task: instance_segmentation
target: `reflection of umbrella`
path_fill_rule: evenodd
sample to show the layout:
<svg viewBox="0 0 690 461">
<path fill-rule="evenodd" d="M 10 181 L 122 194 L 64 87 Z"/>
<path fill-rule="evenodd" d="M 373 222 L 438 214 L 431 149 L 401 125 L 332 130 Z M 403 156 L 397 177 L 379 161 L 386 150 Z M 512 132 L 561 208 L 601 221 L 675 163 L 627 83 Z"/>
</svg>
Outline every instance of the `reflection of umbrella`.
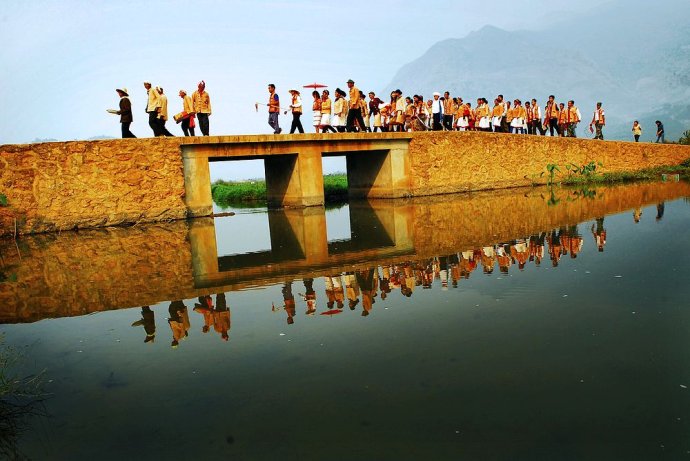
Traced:
<svg viewBox="0 0 690 461">
<path fill-rule="evenodd" d="M 326 88 L 329 86 L 327 85 L 316 83 L 312 83 L 310 84 L 304 85 L 303 88 L 311 88 L 315 89 L 320 88 Z"/>
<path fill-rule="evenodd" d="M 320 315 L 329 315 L 329 316 L 342 313 L 344 311 L 337 309 L 334 309 L 320 313 Z"/>
</svg>

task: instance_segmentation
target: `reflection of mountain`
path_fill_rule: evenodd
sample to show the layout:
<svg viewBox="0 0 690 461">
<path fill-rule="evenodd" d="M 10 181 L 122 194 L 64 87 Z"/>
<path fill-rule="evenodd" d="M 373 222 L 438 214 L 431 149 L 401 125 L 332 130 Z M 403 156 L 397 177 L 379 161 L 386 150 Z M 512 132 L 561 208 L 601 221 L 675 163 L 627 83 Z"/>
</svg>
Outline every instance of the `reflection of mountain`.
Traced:
<svg viewBox="0 0 690 461">
<path fill-rule="evenodd" d="M 632 119 L 639 119 L 646 129 L 644 139 L 651 134 L 653 121 L 657 118 L 665 122 L 668 137 L 675 140 L 690 123 L 690 1 L 674 0 L 655 5 L 637 0 L 629 1 L 615 0 L 587 14 L 564 21 L 558 21 L 537 31 L 507 31 L 487 26 L 460 39 L 450 39 L 436 43 L 422 56 L 401 68 L 386 89 L 401 88 L 405 94 L 418 93 L 428 96 L 434 91 L 448 90 L 470 101 L 482 96 L 492 98 L 500 92 L 509 98 L 537 97 L 542 105 L 550 92 L 559 100 L 574 98 L 587 119 L 597 100 L 603 100 L 610 123 L 608 135 L 628 139 Z"/>
</svg>

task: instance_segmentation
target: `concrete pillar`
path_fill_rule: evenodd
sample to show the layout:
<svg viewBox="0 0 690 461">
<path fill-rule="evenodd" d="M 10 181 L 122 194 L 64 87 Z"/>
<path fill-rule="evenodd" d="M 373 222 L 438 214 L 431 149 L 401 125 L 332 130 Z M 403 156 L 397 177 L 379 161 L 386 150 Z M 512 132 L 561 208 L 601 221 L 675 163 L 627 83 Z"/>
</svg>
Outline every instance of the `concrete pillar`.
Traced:
<svg viewBox="0 0 690 461">
<path fill-rule="evenodd" d="M 320 206 L 324 204 L 323 179 L 321 149 L 308 146 L 301 146 L 298 154 L 275 155 L 269 156 L 264 159 L 268 206 L 272 208 L 287 207 L 297 207 Z"/>
<path fill-rule="evenodd" d="M 289 209 L 277 210 L 269 212 L 269 224 L 271 236 L 271 252 L 277 255 L 299 255 L 299 257 L 292 257 L 292 259 L 304 259 L 307 264 L 325 261 L 328 256 L 325 210 L 321 207 L 307 207 L 299 209 Z"/>
<path fill-rule="evenodd" d="M 388 150 L 355 152 L 346 154 L 346 158 L 349 196 L 355 198 L 395 198 L 409 196 L 411 191 L 410 165 L 407 145 Z"/>
<path fill-rule="evenodd" d="M 192 269 L 195 279 L 204 278 L 210 275 L 217 274 L 219 270 L 215 226 L 213 218 L 200 218 L 189 221 L 189 234 L 188 232 L 192 258 Z"/>
<path fill-rule="evenodd" d="M 186 151 L 183 155 L 183 165 L 185 189 L 185 203 L 187 207 L 187 212 L 189 217 L 210 216 L 213 211 L 213 205 L 211 193 L 210 172 L 208 158 L 202 157 L 187 156 Z"/>
</svg>

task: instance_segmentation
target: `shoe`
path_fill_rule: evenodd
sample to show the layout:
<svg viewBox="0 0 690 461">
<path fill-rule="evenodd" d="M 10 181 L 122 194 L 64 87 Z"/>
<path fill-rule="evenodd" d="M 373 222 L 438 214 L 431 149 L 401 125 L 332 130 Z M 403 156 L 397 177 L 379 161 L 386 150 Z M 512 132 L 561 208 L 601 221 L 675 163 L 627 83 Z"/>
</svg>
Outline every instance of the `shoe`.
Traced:
<svg viewBox="0 0 690 461">
<path fill-rule="evenodd" d="M 134 327 L 139 326 L 143 326 L 144 324 L 144 319 L 140 319 L 140 320 L 133 322 L 131 326 Z"/>
<path fill-rule="evenodd" d="M 276 134 L 281 134 L 282 132 L 282 128 L 278 128 L 278 131 L 277 129 Z"/>
</svg>

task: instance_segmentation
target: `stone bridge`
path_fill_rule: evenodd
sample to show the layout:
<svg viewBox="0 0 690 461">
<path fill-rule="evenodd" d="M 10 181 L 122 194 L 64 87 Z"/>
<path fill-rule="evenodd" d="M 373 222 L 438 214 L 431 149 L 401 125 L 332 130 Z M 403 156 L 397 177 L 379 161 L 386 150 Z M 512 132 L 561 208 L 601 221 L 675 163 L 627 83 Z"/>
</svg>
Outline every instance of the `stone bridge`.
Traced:
<svg viewBox="0 0 690 461">
<path fill-rule="evenodd" d="M 686 146 L 474 132 L 419 132 L 415 133 L 386 133 L 322 134 L 130 139 L 64 142 L 0 146 L 0 193 L 7 195 L 10 207 L 0 206 L 0 237 L 13 235 L 164 221 L 212 214 L 208 162 L 259 158 L 264 160 L 270 206 L 299 207 L 323 204 L 322 156 L 345 155 L 351 197 L 384 198 L 431 195 L 507 188 L 546 183 L 546 164 L 559 164 L 564 175 L 568 164 L 585 165 L 592 161 L 602 163 L 600 170 L 612 172 L 678 164 L 690 157 L 690 147 Z"/>
</svg>

